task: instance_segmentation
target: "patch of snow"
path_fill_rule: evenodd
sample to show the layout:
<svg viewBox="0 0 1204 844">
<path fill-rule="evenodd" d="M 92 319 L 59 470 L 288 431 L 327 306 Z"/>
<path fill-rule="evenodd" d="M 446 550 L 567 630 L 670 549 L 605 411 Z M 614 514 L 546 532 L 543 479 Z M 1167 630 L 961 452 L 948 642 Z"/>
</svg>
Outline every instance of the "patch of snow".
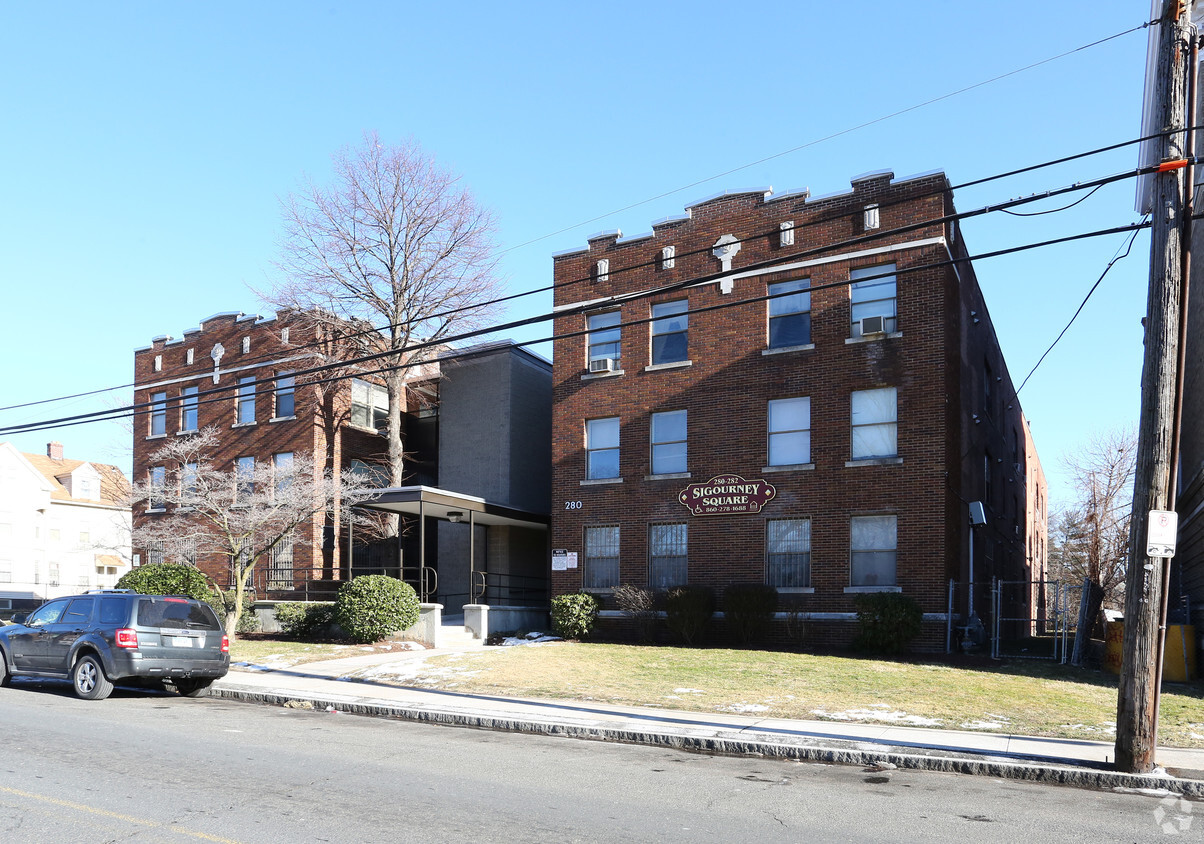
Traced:
<svg viewBox="0 0 1204 844">
<path fill-rule="evenodd" d="M 843 721 L 878 721 L 915 726 L 939 726 L 943 723 L 938 719 L 934 719 L 916 715 L 910 715 L 904 712 L 896 710 L 885 711 L 878 708 L 852 709 L 839 712 L 831 712 L 821 709 L 812 710 L 812 714 L 824 719 Z"/>
<path fill-rule="evenodd" d="M 1002 722 L 996 721 L 983 721 L 979 720 L 975 721 L 965 722 L 959 725 L 961 728 L 971 730 L 989 730 L 1000 729 L 1005 726 Z"/>
<path fill-rule="evenodd" d="M 687 688 L 676 688 L 673 690 L 674 694 L 700 694 L 704 693 L 703 690 Z"/>
<path fill-rule="evenodd" d="M 722 707 L 716 707 L 721 711 L 726 711 L 738 713 L 749 712 L 764 712 L 769 710 L 769 707 L 761 704 L 734 704 Z"/>
</svg>

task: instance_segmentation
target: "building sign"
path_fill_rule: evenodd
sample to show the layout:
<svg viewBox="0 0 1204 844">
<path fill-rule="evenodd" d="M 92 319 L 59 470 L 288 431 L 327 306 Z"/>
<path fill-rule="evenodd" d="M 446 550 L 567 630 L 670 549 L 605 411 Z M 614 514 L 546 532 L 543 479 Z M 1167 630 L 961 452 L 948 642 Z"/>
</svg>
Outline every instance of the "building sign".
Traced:
<svg viewBox="0 0 1204 844">
<path fill-rule="evenodd" d="M 763 480 L 747 480 L 737 475 L 719 475 L 704 483 L 690 484 L 679 493 L 679 500 L 694 516 L 745 513 L 759 513 L 764 505 L 776 496 L 776 488 Z"/>
<path fill-rule="evenodd" d="M 564 571 L 578 567 L 578 552 L 571 552 L 566 549 L 553 549 L 552 554 L 552 571 Z"/>
</svg>

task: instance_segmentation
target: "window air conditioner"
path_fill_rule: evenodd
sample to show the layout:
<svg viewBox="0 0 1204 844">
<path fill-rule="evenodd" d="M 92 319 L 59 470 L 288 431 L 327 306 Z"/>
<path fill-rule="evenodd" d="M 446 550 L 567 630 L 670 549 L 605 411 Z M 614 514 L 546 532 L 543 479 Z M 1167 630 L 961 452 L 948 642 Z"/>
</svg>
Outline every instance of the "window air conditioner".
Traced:
<svg viewBox="0 0 1204 844">
<path fill-rule="evenodd" d="M 885 333 L 885 322 L 886 316 L 878 316 L 865 317 L 860 320 L 861 335 Z"/>
<path fill-rule="evenodd" d="M 589 363 L 589 372 L 594 373 L 611 372 L 615 370 L 615 360 L 611 358 L 592 359 Z"/>
</svg>

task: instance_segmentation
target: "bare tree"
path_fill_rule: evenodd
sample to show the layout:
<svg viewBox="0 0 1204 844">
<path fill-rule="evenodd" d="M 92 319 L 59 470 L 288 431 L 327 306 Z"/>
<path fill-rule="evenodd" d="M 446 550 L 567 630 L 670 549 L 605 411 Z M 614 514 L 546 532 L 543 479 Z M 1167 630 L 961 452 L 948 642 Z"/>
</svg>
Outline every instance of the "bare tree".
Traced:
<svg viewBox="0 0 1204 844">
<path fill-rule="evenodd" d="M 347 335 L 353 325 L 357 334 L 365 323 L 381 325 L 379 332 L 358 335 L 356 343 L 338 346 L 389 353 L 379 363 L 389 398 L 387 431 L 390 486 L 400 486 L 403 480 L 403 417 L 407 368 L 422 360 L 422 352 L 413 349 L 414 344 L 436 342 L 452 333 L 477 327 L 494 313 L 488 303 L 500 293 L 493 218 L 460 183 L 459 177 L 442 168 L 412 140 L 388 147 L 373 133 L 366 133 L 360 146 L 344 149 L 334 156 L 334 183 L 327 188 L 311 184 L 283 204 L 285 231 L 278 266 L 285 278 L 268 296 L 272 306 L 293 311 L 322 322 L 330 336 Z"/>
<path fill-rule="evenodd" d="M 1135 431 L 1120 431 L 1097 436 L 1079 451 L 1066 459 L 1066 467 L 1070 471 L 1077 497 L 1055 515 L 1051 528 L 1050 571 L 1053 578 L 1072 583 L 1089 583 L 1088 618 L 1093 628 L 1098 623 L 1101 607 L 1119 608 L 1123 601 L 1123 591 L 1129 553 L 1129 535 L 1137 441 Z"/>
<path fill-rule="evenodd" d="M 225 621 L 226 631 L 232 640 L 257 563 L 278 548 L 290 547 L 295 529 L 340 503 L 346 508 L 372 496 L 374 486 L 366 477 L 347 470 L 337 475 L 315 467 L 312 456 L 299 454 L 287 461 L 257 462 L 252 469 L 225 471 L 216 468 L 210 458 L 221 444 L 220 436 L 212 426 L 190 436 L 174 438 L 151 456 L 154 463 L 164 467 L 163 477 L 134 485 L 130 502 L 164 512 L 151 516 L 139 515 L 134 531 L 133 546 L 155 550 L 164 560 L 191 564 L 216 555 L 227 563 L 233 583 L 233 600 Z"/>
</svg>

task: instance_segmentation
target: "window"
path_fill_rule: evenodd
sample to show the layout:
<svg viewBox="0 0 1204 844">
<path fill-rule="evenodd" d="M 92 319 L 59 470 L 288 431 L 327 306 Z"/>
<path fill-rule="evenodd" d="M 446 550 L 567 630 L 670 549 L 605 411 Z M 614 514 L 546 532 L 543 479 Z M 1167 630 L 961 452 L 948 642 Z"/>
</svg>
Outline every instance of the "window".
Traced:
<svg viewBox="0 0 1204 844">
<path fill-rule="evenodd" d="M 255 422 L 256 387 L 255 383 L 256 379 L 252 376 L 238 378 L 238 389 L 236 403 L 237 417 L 236 424 L 251 424 Z"/>
<path fill-rule="evenodd" d="M 181 466 L 180 480 L 181 494 L 183 501 L 186 505 L 190 506 L 198 493 L 198 464 L 195 462 L 187 462 Z"/>
<path fill-rule="evenodd" d="M 280 373 L 276 379 L 275 400 L 275 418 L 287 418 L 295 416 L 295 385 L 294 376 L 290 373 Z"/>
<path fill-rule="evenodd" d="M 983 499 L 986 504 L 993 504 L 993 499 L 992 468 L 993 460 L 992 455 L 988 452 L 984 454 L 983 471 Z"/>
<path fill-rule="evenodd" d="M 80 545 L 86 547 L 90 545 L 90 531 L 79 531 L 79 541 Z"/>
<path fill-rule="evenodd" d="M 0 582 L 5 583 L 12 583 L 12 564 L 8 561 L 0 561 Z"/>
<path fill-rule="evenodd" d="M 887 332 L 897 331 L 896 289 L 895 264 L 886 264 L 852 270 L 849 275 L 852 282 L 850 291 L 852 324 L 851 337 L 862 337 L 861 320 L 868 317 L 883 317 L 883 330 Z"/>
<path fill-rule="evenodd" d="M 181 411 L 181 432 L 187 432 L 197 431 L 198 426 L 198 386 L 183 387 L 181 394 L 182 398 Z"/>
<path fill-rule="evenodd" d="M 852 517 L 851 521 L 850 544 L 851 585 L 855 587 L 862 586 L 894 586 L 896 581 L 897 516 L 892 515 Z"/>
<path fill-rule="evenodd" d="M 779 588 L 804 588 L 810 585 L 811 523 L 809 519 L 768 520 L 766 539 L 767 563 L 767 585 Z"/>
<path fill-rule="evenodd" d="M 49 568 L 48 585 L 54 587 L 59 586 L 61 577 L 60 564 L 56 563 L 50 563 Z"/>
<path fill-rule="evenodd" d="M 586 424 L 587 479 L 618 478 L 620 474 L 619 467 L 619 438 L 620 426 L 618 416 L 609 418 L 588 420 Z"/>
<path fill-rule="evenodd" d="M 650 587 L 658 591 L 687 583 L 687 542 L 688 526 L 684 524 L 653 524 L 649 530 L 650 568 Z"/>
<path fill-rule="evenodd" d="M 357 427 L 379 431 L 388 426 L 388 392 L 385 387 L 355 378 L 352 382 L 352 397 L 351 424 Z"/>
<path fill-rule="evenodd" d="M 793 398 L 768 401 L 768 466 L 782 466 L 806 464 L 810 463 L 810 397 Z"/>
<path fill-rule="evenodd" d="M 94 500 L 99 497 L 96 493 L 94 480 L 90 478 L 82 477 L 78 479 L 78 494 L 74 497 L 90 500 Z"/>
<path fill-rule="evenodd" d="M 897 456 L 897 404 L 896 387 L 852 392 L 851 398 L 852 442 L 852 459 L 888 458 Z"/>
<path fill-rule="evenodd" d="M 610 312 L 589 315 L 587 319 L 588 334 L 588 363 L 591 371 L 597 371 L 596 361 L 612 361 L 609 367 L 603 365 L 602 369 L 618 369 L 621 349 L 621 315 L 619 311 L 608 311 Z"/>
<path fill-rule="evenodd" d="M 370 485 L 378 487 L 388 487 L 390 479 L 388 468 L 378 464 L 371 464 L 361 460 L 353 458 L 350 464 L 350 471 Z"/>
<path fill-rule="evenodd" d="M 166 392 L 151 393 L 150 431 L 149 429 L 150 436 L 164 436 L 166 433 Z"/>
<path fill-rule="evenodd" d="M 688 357 L 687 331 L 688 327 L 688 302 L 684 300 L 652 305 L 652 352 L 651 361 L 653 365 L 686 361 Z"/>
<path fill-rule="evenodd" d="M 769 349 L 809 345 L 811 328 L 809 278 L 767 285 L 769 296 L 778 296 L 768 300 L 769 328 Z"/>
<path fill-rule="evenodd" d="M 687 410 L 651 414 L 651 472 L 653 475 L 687 473 Z"/>
<path fill-rule="evenodd" d="M 288 534 L 280 539 L 271 550 L 269 557 L 268 590 L 284 590 L 291 589 L 293 585 L 293 558 L 294 540 L 292 535 Z"/>
<path fill-rule="evenodd" d="M 148 510 L 155 511 L 160 511 L 164 509 L 165 505 L 163 493 L 166 477 L 166 471 L 164 466 L 156 466 L 149 469 L 149 477 L 150 487 L 148 499 Z"/>
<path fill-rule="evenodd" d="M 984 360 L 984 376 L 983 407 L 984 415 L 988 417 L 993 416 L 993 388 L 995 380 L 990 362 Z"/>
<path fill-rule="evenodd" d="M 620 528 L 616 526 L 601 526 L 585 528 L 585 542 L 583 584 L 586 588 L 600 589 L 617 587 L 619 583 L 619 550 Z"/>
<path fill-rule="evenodd" d="M 236 497 L 241 498 L 251 495 L 254 491 L 254 456 L 242 456 L 235 459 L 235 469 Z"/>
<path fill-rule="evenodd" d="M 273 473 L 275 480 L 275 488 L 276 492 L 282 492 L 289 488 L 293 479 L 293 452 L 282 452 L 273 455 Z"/>
</svg>

